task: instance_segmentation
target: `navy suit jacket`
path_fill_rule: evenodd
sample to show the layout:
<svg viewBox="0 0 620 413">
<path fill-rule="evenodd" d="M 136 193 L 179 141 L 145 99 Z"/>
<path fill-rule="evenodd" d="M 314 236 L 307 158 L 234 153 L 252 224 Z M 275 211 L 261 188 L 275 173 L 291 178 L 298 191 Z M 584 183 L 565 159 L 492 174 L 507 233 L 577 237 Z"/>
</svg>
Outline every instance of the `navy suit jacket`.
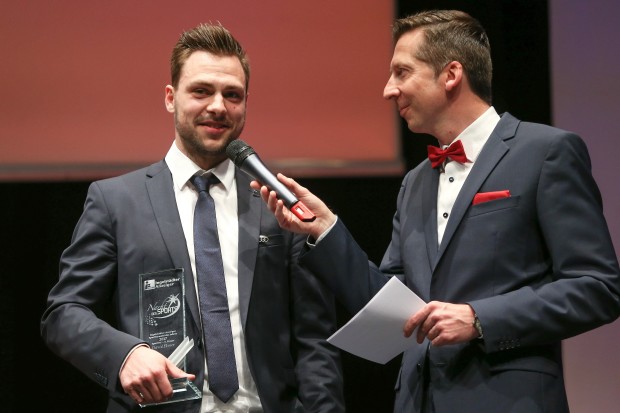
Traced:
<svg viewBox="0 0 620 413">
<path fill-rule="evenodd" d="M 122 392 L 118 377 L 119 369 L 130 349 L 140 343 L 139 294 L 139 274 L 181 267 L 189 276 L 185 276 L 187 333 L 197 343 L 187 356 L 187 372 L 196 374 L 195 383 L 201 390 L 204 378 L 204 353 L 199 312 L 189 257 L 175 199 L 171 174 L 165 162 L 161 161 L 146 168 L 118 177 L 95 182 L 90 186 L 82 215 L 75 229 L 71 244 L 62 254 L 59 283 L 51 290 L 41 325 L 42 337 L 51 350 L 110 391 L 108 412 L 141 411 L 135 402 Z M 249 365 L 265 412 L 339 412 L 344 411 L 339 352 L 324 340 L 337 328 L 333 297 L 321 282 L 298 266 L 297 257 L 305 238 L 281 230 L 257 192 L 249 188 L 250 177 L 237 169 L 239 236 L 238 278 L 240 309 Z M 172 412 L 199 412 L 200 400 L 150 407 L 149 411 Z"/>
<path fill-rule="evenodd" d="M 437 240 L 437 196 L 439 173 L 426 159 L 405 176 L 398 196 L 391 241 L 379 268 L 371 264 L 340 220 L 316 248 L 302 252 L 301 263 L 323 279 L 352 314 L 357 312 L 385 283 L 390 276 L 396 276 L 425 301 L 435 300 L 454 303 L 470 303 L 481 321 L 485 338 L 462 344 L 433 347 L 426 342 L 405 352 L 396 386 L 395 413 L 419 411 L 422 392 L 422 373 L 425 361 L 429 363 L 430 385 L 437 413 L 478 413 L 491 412 L 514 413 L 563 413 L 568 411 L 562 372 L 561 340 L 613 321 L 620 313 L 620 281 L 618 263 L 603 214 L 600 194 L 592 176 L 587 148 L 581 139 L 574 134 L 544 125 L 522 122 L 505 113 L 479 155 L 454 204 L 441 244 Z M 511 196 L 472 205 L 476 193 L 510 190 Z"/>
</svg>

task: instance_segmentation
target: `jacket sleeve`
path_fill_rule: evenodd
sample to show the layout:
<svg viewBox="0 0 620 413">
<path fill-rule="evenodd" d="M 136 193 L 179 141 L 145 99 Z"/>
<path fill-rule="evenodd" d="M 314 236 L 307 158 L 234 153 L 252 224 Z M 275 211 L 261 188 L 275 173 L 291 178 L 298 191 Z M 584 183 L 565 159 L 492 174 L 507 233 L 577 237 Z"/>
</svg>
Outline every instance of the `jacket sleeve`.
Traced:
<svg viewBox="0 0 620 413">
<path fill-rule="evenodd" d="M 299 382 L 300 400 L 307 412 L 344 412 L 343 380 L 339 350 L 327 342 L 327 338 L 337 330 L 337 316 L 334 296 L 327 288 L 324 283 L 299 265 L 298 260 L 298 255 L 305 242 L 305 237 L 295 234 L 292 245 L 292 257 L 290 264 L 292 294 L 291 313 L 293 334 L 295 342 L 296 359 L 295 372 Z"/>
<path fill-rule="evenodd" d="M 601 197 L 590 170 L 590 161 L 585 143 L 578 136 L 570 133 L 561 133 L 554 137 L 549 144 L 540 169 L 535 195 L 534 206 L 542 240 L 538 253 L 540 257 L 540 266 L 547 269 L 526 285 L 509 292 L 470 302 L 480 319 L 483 326 L 486 350 L 490 352 L 508 349 L 505 343 L 513 343 L 508 346 L 527 346 L 559 341 L 579 334 L 615 320 L 620 313 L 620 279 L 617 259 L 603 213 Z"/>
<path fill-rule="evenodd" d="M 93 183 L 89 188 L 83 212 L 75 228 L 70 245 L 62 254 L 60 262 L 60 275 L 57 284 L 51 289 L 40 325 L 42 338 L 52 352 L 73 365 L 88 377 L 109 390 L 119 390 L 118 376 L 121 365 L 129 351 L 138 344 L 143 343 L 140 339 L 118 330 L 106 321 L 108 315 L 111 310 L 117 281 L 116 247 L 111 218 L 105 202 L 104 195 L 97 183 Z"/>
</svg>

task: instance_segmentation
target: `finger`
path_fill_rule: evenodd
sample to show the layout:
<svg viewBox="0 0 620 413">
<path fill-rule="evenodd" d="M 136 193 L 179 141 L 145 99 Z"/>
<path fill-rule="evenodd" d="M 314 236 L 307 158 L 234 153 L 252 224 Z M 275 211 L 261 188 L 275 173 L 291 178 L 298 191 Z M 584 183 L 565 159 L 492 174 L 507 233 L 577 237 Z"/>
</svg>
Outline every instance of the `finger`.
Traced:
<svg viewBox="0 0 620 413">
<path fill-rule="evenodd" d="M 306 188 L 302 186 L 298 183 L 292 178 L 286 176 L 280 173 L 278 173 L 278 179 L 292 192 L 297 196 L 298 196 L 309 191 Z"/>
<path fill-rule="evenodd" d="M 423 323 L 427 316 L 429 310 L 428 306 L 424 306 L 424 307 L 410 317 L 405 324 L 404 331 L 406 337 L 411 336 L 415 329 L 418 328 L 418 333 L 420 329 L 420 324 Z"/>
<path fill-rule="evenodd" d="M 417 332 L 417 339 L 418 343 L 422 343 L 429 335 L 429 332 L 435 327 L 436 323 L 432 316 L 432 311 L 429 312 L 419 326 Z"/>
<path fill-rule="evenodd" d="M 260 183 L 258 181 L 254 180 L 253 179 L 250 183 L 250 187 L 255 190 L 259 190 L 260 192 L 261 187 Z"/>
<path fill-rule="evenodd" d="M 165 401 L 169 399 L 173 396 L 173 389 L 168 376 L 166 375 L 157 375 L 154 380 L 149 382 L 142 392 L 145 400 L 153 402 L 161 402 Z"/>
<path fill-rule="evenodd" d="M 195 380 L 195 375 L 190 373 L 185 372 L 184 370 L 180 368 L 170 361 L 166 359 L 166 362 L 167 376 L 171 377 L 176 378 L 184 377 L 190 380 Z"/>
<path fill-rule="evenodd" d="M 277 176 L 278 180 L 280 180 L 287 188 L 292 190 L 296 183 L 293 179 L 288 177 L 285 175 L 281 173 L 278 173 Z"/>
<path fill-rule="evenodd" d="M 267 203 L 270 210 L 275 211 L 277 202 L 278 200 L 277 195 L 275 191 L 269 191 L 268 194 Z"/>
<path fill-rule="evenodd" d="M 259 190 L 262 200 L 266 203 L 268 202 L 269 196 L 269 190 L 267 187 L 263 186 L 261 186 Z"/>
<path fill-rule="evenodd" d="M 286 210 L 285 210 L 283 202 L 281 200 L 277 202 L 276 203 L 274 212 L 277 220 L 280 225 L 285 225 L 289 222 L 289 218 L 287 217 Z"/>
<path fill-rule="evenodd" d="M 135 389 L 130 389 L 127 393 L 136 403 L 141 404 L 139 403 L 144 403 L 145 400 L 143 395 L 139 390 Z"/>
<path fill-rule="evenodd" d="M 422 343 L 427 336 L 427 333 L 425 332 L 424 325 L 426 322 L 421 325 L 418 328 L 416 335 L 416 339 L 418 343 Z"/>
<path fill-rule="evenodd" d="M 409 337 L 417 330 L 415 329 L 419 329 L 419 323 L 416 318 L 410 318 L 406 324 L 405 329 L 405 337 Z"/>
<path fill-rule="evenodd" d="M 410 337 L 417 326 L 417 323 L 413 317 L 410 317 L 406 322 L 404 328 L 404 333 L 405 337 Z"/>
<path fill-rule="evenodd" d="M 146 401 L 150 402 L 154 401 L 156 402 L 161 401 L 161 393 L 159 389 L 155 383 L 149 381 L 145 383 L 145 385 L 141 388 L 139 392 L 145 402 Z"/>
<path fill-rule="evenodd" d="M 435 326 L 434 326 L 430 329 L 426 335 L 427 339 L 432 342 L 440 337 L 440 333 L 439 329 L 436 324 Z"/>
<path fill-rule="evenodd" d="M 435 328 L 430 331 L 428 336 L 429 340 L 433 346 L 437 347 L 455 343 L 451 334 L 445 330 L 441 329 L 442 330 Z"/>
<path fill-rule="evenodd" d="M 153 400 L 160 402 L 168 399 L 173 396 L 173 391 L 172 386 L 167 376 L 160 376 L 162 377 L 157 377 L 155 382 L 152 388 L 151 393 Z"/>
</svg>

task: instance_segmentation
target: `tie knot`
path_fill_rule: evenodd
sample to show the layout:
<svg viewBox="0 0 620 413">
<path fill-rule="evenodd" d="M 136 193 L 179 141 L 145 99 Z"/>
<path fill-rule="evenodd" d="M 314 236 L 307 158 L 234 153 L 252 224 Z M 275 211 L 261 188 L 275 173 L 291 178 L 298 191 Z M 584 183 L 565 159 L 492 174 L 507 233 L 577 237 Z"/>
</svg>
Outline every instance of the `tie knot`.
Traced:
<svg viewBox="0 0 620 413">
<path fill-rule="evenodd" d="M 214 174 L 210 173 L 209 174 L 199 175 L 194 175 L 191 180 L 196 189 L 200 192 L 204 191 L 208 191 L 211 185 L 214 185 L 220 182 L 220 181 Z"/>
</svg>

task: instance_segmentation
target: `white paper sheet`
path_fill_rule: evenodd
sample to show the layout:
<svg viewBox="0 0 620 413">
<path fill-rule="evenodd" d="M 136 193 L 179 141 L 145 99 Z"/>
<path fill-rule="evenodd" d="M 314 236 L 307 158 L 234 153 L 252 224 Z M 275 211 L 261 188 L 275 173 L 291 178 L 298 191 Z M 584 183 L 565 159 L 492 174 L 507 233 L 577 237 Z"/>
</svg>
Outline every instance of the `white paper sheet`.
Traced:
<svg viewBox="0 0 620 413">
<path fill-rule="evenodd" d="M 347 323 L 330 337 L 326 341 L 350 353 L 368 360 L 383 364 L 389 361 L 405 350 L 418 344 L 415 338 L 415 332 L 408 338 L 404 337 L 403 330 L 406 321 L 426 303 L 395 277 L 392 277 L 380 291 Z"/>
</svg>

